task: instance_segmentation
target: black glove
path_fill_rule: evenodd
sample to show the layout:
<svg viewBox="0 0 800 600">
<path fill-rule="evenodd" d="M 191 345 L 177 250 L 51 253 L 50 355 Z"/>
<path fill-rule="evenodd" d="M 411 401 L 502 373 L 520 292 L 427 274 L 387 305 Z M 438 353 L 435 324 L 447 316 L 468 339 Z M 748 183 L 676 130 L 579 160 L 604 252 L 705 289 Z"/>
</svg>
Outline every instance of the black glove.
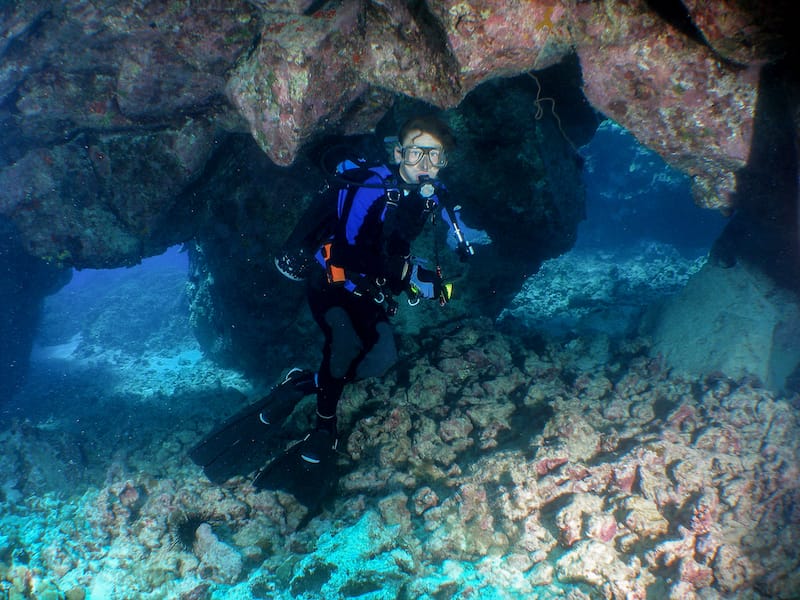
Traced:
<svg viewBox="0 0 800 600">
<path fill-rule="evenodd" d="M 429 299 L 438 297 L 441 291 L 441 281 L 436 272 L 424 268 L 417 264 L 413 264 L 411 270 L 409 281 L 409 291 L 413 297 L 421 297 Z"/>
<path fill-rule="evenodd" d="M 400 256 L 390 256 L 384 260 L 382 272 L 382 279 L 384 279 L 386 285 L 393 295 L 398 295 L 408 288 L 408 279 L 411 268 L 408 257 Z"/>
</svg>

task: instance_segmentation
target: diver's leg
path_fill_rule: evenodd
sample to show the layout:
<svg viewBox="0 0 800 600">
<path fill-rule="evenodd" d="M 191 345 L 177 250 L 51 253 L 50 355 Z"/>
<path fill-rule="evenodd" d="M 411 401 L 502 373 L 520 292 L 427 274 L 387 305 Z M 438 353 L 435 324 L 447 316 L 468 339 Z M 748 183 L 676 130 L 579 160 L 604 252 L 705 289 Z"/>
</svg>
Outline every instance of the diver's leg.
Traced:
<svg viewBox="0 0 800 600">
<path fill-rule="evenodd" d="M 397 362 L 398 354 L 393 333 L 390 324 L 385 320 L 380 320 L 374 327 L 374 331 L 377 337 L 372 347 L 368 349 L 362 360 L 360 360 L 356 368 L 355 379 L 363 379 L 371 377 L 381 377 Z"/>
<path fill-rule="evenodd" d="M 309 304 L 313 316 L 325 336 L 322 360 L 317 379 L 317 427 L 336 434 L 336 409 L 346 383 L 352 379 L 351 371 L 358 357 L 362 354 L 364 345 L 357 333 L 350 316 L 359 313 L 359 299 L 344 289 L 329 286 L 325 283 L 318 281 L 309 286 Z"/>
</svg>

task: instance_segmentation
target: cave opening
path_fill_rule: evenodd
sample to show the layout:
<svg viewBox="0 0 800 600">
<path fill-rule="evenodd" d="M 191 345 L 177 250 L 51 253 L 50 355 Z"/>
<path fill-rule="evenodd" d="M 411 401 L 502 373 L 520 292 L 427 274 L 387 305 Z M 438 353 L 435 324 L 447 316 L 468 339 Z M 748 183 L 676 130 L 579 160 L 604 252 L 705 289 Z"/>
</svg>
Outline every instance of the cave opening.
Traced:
<svg viewBox="0 0 800 600">
<path fill-rule="evenodd" d="M 671 246 L 684 258 L 693 258 L 706 254 L 721 233 L 728 219 L 718 211 L 698 207 L 692 198 L 690 178 L 666 164 L 658 154 L 641 145 L 625 128 L 610 120 L 606 120 L 598 128 L 592 140 L 581 148 L 581 154 L 585 160 L 583 172 L 587 205 L 586 218 L 579 226 L 576 250 L 625 250 L 652 243 Z"/>
<path fill-rule="evenodd" d="M 42 317 L 32 352 L 32 359 L 67 358 L 77 352 L 79 345 L 96 344 L 95 352 L 100 352 L 100 346 L 144 350 L 151 342 L 147 340 L 160 328 L 166 328 L 177 334 L 188 321 L 188 305 L 185 298 L 185 288 L 189 266 L 188 253 L 179 245 L 168 248 L 163 254 L 145 258 L 137 266 L 106 269 L 73 269 L 71 280 L 54 294 L 45 298 Z M 183 325 L 175 320 L 187 319 Z M 185 317 L 180 316 L 185 309 Z"/>
<path fill-rule="evenodd" d="M 610 120 L 605 120 L 598 127 L 592 139 L 580 147 L 586 202 L 585 219 L 579 223 L 575 245 L 566 252 L 543 263 L 540 269 L 526 280 L 518 294 L 500 314 L 499 323 L 509 330 L 534 332 L 585 345 L 587 356 L 604 356 L 607 349 L 590 347 L 605 336 L 619 340 L 635 335 L 650 307 L 679 292 L 707 261 L 712 248 L 729 220 L 722 213 L 697 206 L 693 200 L 689 177 L 671 167 L 656 153 L 643 146 L 625 128 Z"/>
</svg>

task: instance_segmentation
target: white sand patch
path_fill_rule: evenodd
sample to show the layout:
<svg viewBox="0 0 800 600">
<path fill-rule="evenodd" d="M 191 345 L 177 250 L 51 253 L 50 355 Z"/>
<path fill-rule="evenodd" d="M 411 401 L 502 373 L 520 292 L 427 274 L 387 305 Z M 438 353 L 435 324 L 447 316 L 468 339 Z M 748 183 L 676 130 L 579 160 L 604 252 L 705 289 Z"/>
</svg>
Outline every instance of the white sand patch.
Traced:
<svg viewBox="0 0 800 600">
<path fill-rule="evenodd" d="M 82 332 L 77 332 L 69 341 L 65 343 L 54 345 L 42 346 L 35 342 L 32 349 L 30 358 L 32 362 L 63 361 L 72 360 L 77 349 L 83 340 L 83 336 Z"/>
</svg>

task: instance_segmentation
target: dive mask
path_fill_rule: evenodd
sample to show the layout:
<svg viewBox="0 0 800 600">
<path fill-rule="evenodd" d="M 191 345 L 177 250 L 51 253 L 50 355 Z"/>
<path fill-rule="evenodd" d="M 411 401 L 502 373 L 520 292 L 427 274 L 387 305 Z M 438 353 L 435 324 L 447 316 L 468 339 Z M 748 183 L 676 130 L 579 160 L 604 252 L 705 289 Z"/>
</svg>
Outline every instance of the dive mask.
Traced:
<svg viewBox="0 0 800 600">
<path fill-rule="evenodd" d="M 414 166 L 420 163 L 426 155 L 432 167 L 441 168 L 447 166 L 447 155 L 444 149 L 438 146 L 430 147 L 425 147 L 413 145 L 407 146 L 401 148 L 402 160 L 405 165 Z"/>
</svg>

